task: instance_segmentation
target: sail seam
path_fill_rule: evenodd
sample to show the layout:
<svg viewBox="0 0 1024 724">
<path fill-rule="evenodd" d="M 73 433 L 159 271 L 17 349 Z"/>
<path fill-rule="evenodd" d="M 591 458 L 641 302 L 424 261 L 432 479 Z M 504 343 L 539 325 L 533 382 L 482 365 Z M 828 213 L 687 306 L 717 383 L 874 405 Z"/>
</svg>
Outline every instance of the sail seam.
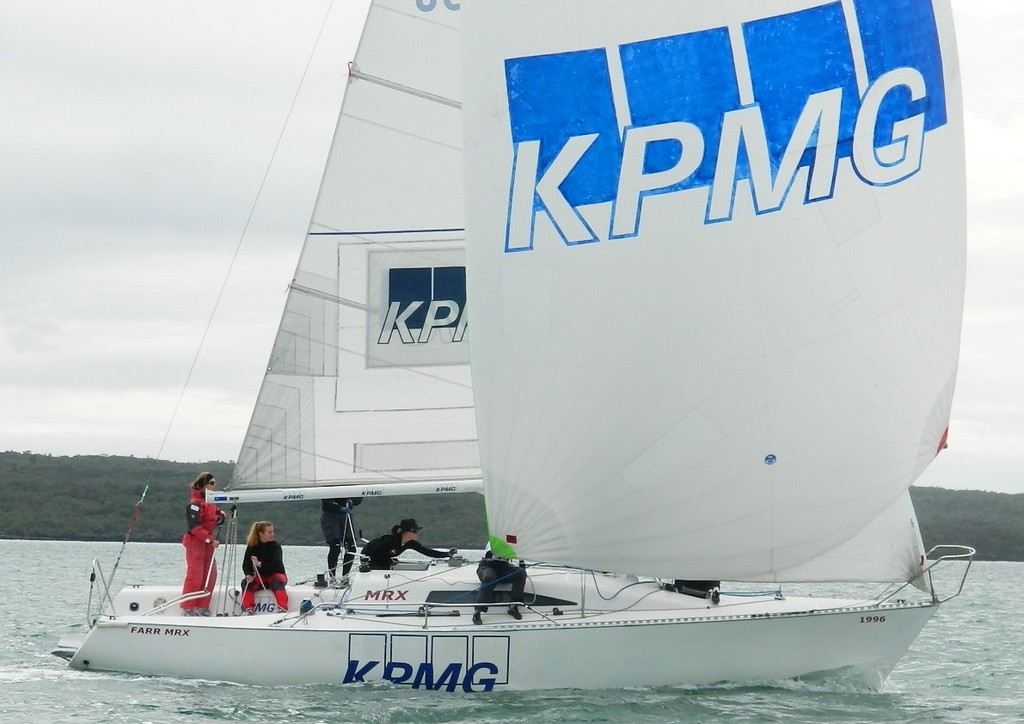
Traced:
<svg viewBox="0 0 1024 724">
<path fill-rule="evenodd" d="M 437 138 L 433 138 L 427 135 L 419 134 L 406 130 L 396 125 L 389 124 L 376 121 L 350 113 L 346 113 L 344 118 L 364 123 L 370 126 L 390 132 L 396 133 L 417 141 L 428 143 L 460 153 L 462 152 L 461 146 L 450 143 L 446 143 Z"/>
</svg>

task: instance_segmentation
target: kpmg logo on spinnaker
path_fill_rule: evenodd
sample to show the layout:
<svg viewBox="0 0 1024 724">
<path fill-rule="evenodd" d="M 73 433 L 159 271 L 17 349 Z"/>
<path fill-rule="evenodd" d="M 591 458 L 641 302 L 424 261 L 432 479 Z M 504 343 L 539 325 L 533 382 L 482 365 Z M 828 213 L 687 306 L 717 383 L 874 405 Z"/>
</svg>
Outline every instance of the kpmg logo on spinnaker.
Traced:
<svg viewBox="0 0 1024 724">
<path fill-rule="evenodd" d="M 532 251 L 538 217 L 544 215 L 567 246 L 597 242 L 599 237 L 579 209 L 610 202 L 608 239 L 637 237 L 646 198 L 695 190 L 707 194 L 703 224 L 729 222 L 739 204 L 748 204 L 757 215 L 779 211 L 787 203 L 808 204 L 829 200 L 835 192 L 837 172 L 846 158 L 860 181 L 873 187 L 900 183 L 919 171 L 923 165 L 925 133 L 947 124 L 945 89 L 937 28 L 930 0 L 851 0 L 703 31 L 641 41 L 610 49 L 601 48 L 506 60 L 505 71 L 514 158 L 510 186 L 505 252 Z"/>
<path fill-rule="evenodd" d="M 409 345 L 425 345 L 436 339 L 451 342 L 462 342 L 466 332 L 466 278 L 464 266 L 393 268 L 387 270 L 388 286 L 387 311 L 378 336 L 377 344 L 388 345 L 396 341 Z"/>
</svg>

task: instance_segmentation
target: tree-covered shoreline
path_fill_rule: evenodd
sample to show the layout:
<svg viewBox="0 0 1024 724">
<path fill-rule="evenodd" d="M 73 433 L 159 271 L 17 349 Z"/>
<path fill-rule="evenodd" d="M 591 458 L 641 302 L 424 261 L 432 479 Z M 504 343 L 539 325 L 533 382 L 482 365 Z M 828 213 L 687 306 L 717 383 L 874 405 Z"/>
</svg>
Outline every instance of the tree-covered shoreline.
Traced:
<svg viewBox="0 0 1024 724">
<path fill-rule="evenodd" d="M 173 542 L 181 539 L 190 481 L 200 472 L 209 471 L 226 484 L 234 465 L 224 462 L 185 463 L 123 456 L 60 456 L 11 451 L 0 453 L 0 539 L 122 541 L 132 524 L 131 540 L 149 542 Z M 1024 495 L 923 487 L 911 488 L 926 548 L 940 544 L 964 544 L 977 548 L 977 560 L 1024 561 Z M 482 547 L 486 536 L 483 496 L 470 494 L 450 496 L 399 496 L 365 501 L 355 512 L 356 527 L 368 538 L 382 534 L 401 518 L 414 517 L 424 526 L 423 542 L 432 546 Z M 289 503 L 249 504 L 238 506 L 239 528 L 244 532 L 254 520 L 274 520 L 280 542 L 296 545 L 322 544 L 318 500 Z M 147 494 L 132 525 L 135 509 L 145 489 Z"/>
</svg>

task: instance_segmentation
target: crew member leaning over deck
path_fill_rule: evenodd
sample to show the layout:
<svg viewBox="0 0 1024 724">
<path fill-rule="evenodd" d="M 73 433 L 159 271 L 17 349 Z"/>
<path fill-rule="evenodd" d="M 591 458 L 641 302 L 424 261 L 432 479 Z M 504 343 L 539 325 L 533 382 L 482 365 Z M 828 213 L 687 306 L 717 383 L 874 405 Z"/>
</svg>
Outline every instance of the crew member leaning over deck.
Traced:
<svg viewBox="0 0 1024 724">
<path fill-rule="evenodd" d="M 392 527 L 391 533 L 375 539 L 367 543 L 362 552 L 369 560 L 370 569 L 381 570 L 392 569 L 393 559 L 405 550 L 413 550 L 424 555 L 435 558 L 451 557 L 458 552 L 457 548 L 451 548 L 446 551 L 436 550 L 422 545 L 417 538 L 421 528 L 414 519 L 409 518 Z"/>
</svg>

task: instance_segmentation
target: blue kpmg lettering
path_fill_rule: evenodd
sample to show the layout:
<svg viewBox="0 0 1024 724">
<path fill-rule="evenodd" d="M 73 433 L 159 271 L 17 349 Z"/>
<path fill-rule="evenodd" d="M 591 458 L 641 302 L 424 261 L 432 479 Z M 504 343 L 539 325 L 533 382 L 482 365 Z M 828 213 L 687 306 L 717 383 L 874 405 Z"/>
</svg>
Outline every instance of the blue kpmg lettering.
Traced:
<svg viewBox="0 0 1024 724">
<path fill-rule="evenodd" d="M 937 28 L 930 0 L 853 0 L 747 22 L 735 28 L 721 28 L 627 44 L 612 50 L 601 48 L 505 60 L 513 159 L 505 243 L 505 252 L 532 251 L 537 217 L 544 214 L 567 246 L 598 242 L 599 236 L 580 212 L 582 206 L 611 203 L 607 239 L 637 237 L 646 197 L 697 189 L 708 194 L 703 224 L 730 222 L 739 203 L 748 203 L 757 215 L 779 211 L 794 196 L 804 205 L 832 199 L 840 162 L 848 160 L 857 177 L 869 186 L 898 184 L 921 170 L 925 134 L 947 123 L 945 89 Z M 802 171 L 807 181 L 795 188 Z"/>
<path fill-rule="evenodd" d="M 373 660 L 364 662 L 349 659 L 343 683 L 366 683 L 367 677 L 374 678 L 378 668 L 380 679 L 398 685 L 406 685 L 414 689 L 454 692 L 460 688 L 468 693 L 493 691 L 499 669 L 493 662 L 481 662 L 465 667 L 460 663 L 454 662 L 437 666 L 429 662 L 414 663 L 398 661 L 382 662 Z"/>
<path fill-rule="evenodd" d="M 416 0 L 416 7 L 422 12 L 431 12 L 441 7 L 451 11 L 460 11 L 460 3 L 453 0 Z"/>
<path fill-rule="evenodd" d="M 466 278 L 464 266 L 428 268 L 393 268 L 388 270 L 388 310 L 377 340 L 378 344 L 387 345 L 397 338 L 404 344 L 428 344 L 438 330 L 451 330 L 451 342 L 458 343 L 464 340 L 467 326 L 466 303 Z"/>
<path fill-rule="evenodd" d="M 350 660 L 342 683 L 354 683 L 356 682 L 365 683 L 365 678 L 374 669 L 382 663 L 379 661 L 370 661 L 364 664 L 358 661 Z"/>
</svg>

